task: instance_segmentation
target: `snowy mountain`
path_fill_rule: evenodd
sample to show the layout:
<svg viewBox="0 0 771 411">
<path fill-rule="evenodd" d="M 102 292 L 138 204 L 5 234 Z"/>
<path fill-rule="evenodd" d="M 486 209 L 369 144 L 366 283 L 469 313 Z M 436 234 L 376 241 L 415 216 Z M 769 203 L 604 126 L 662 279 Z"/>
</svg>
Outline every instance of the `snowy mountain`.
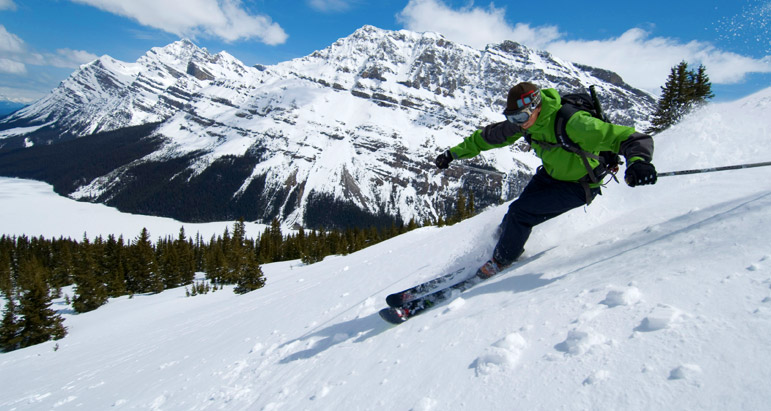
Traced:
<svg viewBox="0 0 771 411">
<path fill-rule="evenodd" d="M 187 40 L 181 40 L 162 48 L 154 48 L 134 63 L 124 63 L 106 55 L 81 67 L 43 99 L 3 120 L 3 129 L 10 129 L 20 126 L 34 126 L 47 125 L 57 137 L 82 136 L 132 126 L 165 120 L 184 107 L 194 94 L 216 78 L 227 78 L 238 79 L 251 71 L 240 62 L 225 52 L 212 55 Z M 42 144 L 46 141 L 35 141 L 33 136 L 33 143 Z"/>
<path fill-rule="evenodd" d="M 295 261 L 266 265 L 267 287 L 239 297 L 227 290 L 186 299 L 184 289 L 114 299 L 97 311 L 76 315 L 61 301 L 56 303 L 70 332 L 64 339 L 0 355 L 0 408 L 21 410 L 122 408 L 184 410 L 225 409 L 284 410 L 448 410 L 553 409 L 698 410 L 766 409 L 771 399 L 767 384 L 771 376 L 771 243 L 771 184 L 766 167 L 745 170 L 662 178 L 656 185 L 634 188 L 612 184 L 591 206 L 576 210 L 537 227 L 527 246 L 528 263 L 514 268 L 395 328 L 377 317 L 386 295 L 450 270 L 475 266 L 488 257 L 494 244 L 490 235 L 507 209 L 504 204 L 452 227 L 420 229 L 345 257 L 331 257 L 309 267 Z M 771 88 L 739 101 L 710 105 L 657 137 L 656 164 L 660 172 L 771 160 Z M 32 225 L 41 218 L 11 196 L 0 199 Z M 75 207 L 100 207 L 71 201 Z M 40 197 L 41 211 L 50 197 Z"/>
<path fill-rule="evenodd" d="M 3 175 L 40 178 L 53 183 L 62 174 L 60 167 L 77 170 L 85 157 L 104 157 L 106 153 L 133 151 L 95 171 L 75 173 L 66 183 L 55 183 L 56 191 L 77 199 L 106 203 L 131 212 L 168 216 L 187 221 L 206 221 L 238 218 L 266 222 L 278 217 L 288 226 L 295 224 L 310 226 L 387 224 L 393 220 L 436 218 L 449 212 L 460 190 L 473 191 L 480 207 L 516 196 L 535 165 L 533 156 L 517 147 L 485 154 L 472 164 L 488 171 L 456 169 L 438 175 L 430 164 L 438 152 L 457 143 L 482 125 L 500 121 L 508 87 L 526 79 L 570 93 L 596 84 L 609 115 L 616 122 L 645 128 L 654 102 L 650 96 L 623 83 L 615 73 L 570 63 L 510 41 L 478 50 L 452 42 L 437 34 L 381 30 L 369 25 L 309 56 L 272 66 L 247 67 L 223 51 L 214 56 L 185 40 L 152 50 L 135 63 L 123 63 L 106 56 L 82 67 L 47 97 L 0 122 L 0 151 L 27 146 L 29 153 L 3 154 L 0 160 Z M 69 151 L 84 154 L 54 157 L 41 146 L 101 132 L 96 139 L 107 140 L 128 126 L 154 125 L 134 132 L 126 148 L 103 145 L 95 152 L 93 139 L 74 139 Z M 43 163 L 43 176 L 24 174 L 19 164 Z"/>
</svg>

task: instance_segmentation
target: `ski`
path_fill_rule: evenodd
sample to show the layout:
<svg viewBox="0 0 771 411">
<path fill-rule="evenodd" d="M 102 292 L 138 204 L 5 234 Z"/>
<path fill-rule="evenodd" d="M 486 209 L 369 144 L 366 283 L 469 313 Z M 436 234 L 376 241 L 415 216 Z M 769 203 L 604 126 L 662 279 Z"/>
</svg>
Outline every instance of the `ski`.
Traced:
<svg viewBox="0 0 771 411">
<path fill-rule="evenodd" d="M 471 288 L 487 279 L 482 277 L 478 273 L 473 276 L 453 285 L 446 287 L 425 295 L 412 299 L 401 306 L 382 309 L 379 313 L 381 317 L 386 321 L 393 324 L 400 324 L 430 308 L 446 300 L 451 298 L 454 294 L 459 293 Z"/>
<path fill-rule="evenodd" d="M 462 277 L 463 273 L 468 269 L 464 267 L 452 272 L 441 276 L 417 285 L 399 292 L 391 294 L 386 297 L 386 302 L 388 306 L 394 308 L 401 307 L 405 304 L 421 296 L 432 292 L 439 289 L 444 288 L 446 284 L 454 282 Z"/>
<path fill-rule="evenodd" d="M 462 277 L 467 268 L 462 268 L 453 272 L 415 286 L 409 289 L 389 295 L 386 300 L 390 308 L 380 310 L 379 315 L 386 321 L 393 324 L 400 324 L 434 306 L 453 297 L 455 294 L 463 292 L 488 279 L 480 274 L 479 270 L 473 275 L 449 286 L 444 286 Z M 539 258 L 548 251 L 548 249 L 527 258 L 522 258 L 512 266 L 508 267 L 503 271 L 509 271 L 527 264 Z"/>
</svg>

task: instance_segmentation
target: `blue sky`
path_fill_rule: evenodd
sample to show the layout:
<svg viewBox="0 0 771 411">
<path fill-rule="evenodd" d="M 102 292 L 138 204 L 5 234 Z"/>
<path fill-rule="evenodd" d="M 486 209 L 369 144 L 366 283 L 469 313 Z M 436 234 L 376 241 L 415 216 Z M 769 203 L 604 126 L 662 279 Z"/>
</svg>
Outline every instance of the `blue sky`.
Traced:
<svg viewBox="0 0 771 411">
<path fill-rule="evenodd" d="M 429 0 L 0 0 L 0 100 L 29 103 L 43 96 L 80 65 L 105 54 L 132 63 L 151 48 L 165 45 L 185 37 L 214 53 L 225 50 L 248 65 L 277 63 L 313 53 L 367 24 L 390 30 L 436 31 L 453 40 L 482 49 L 487 44 L 513 40 L 571 61 L 614 70 L 630 84 L 658 95 L 671 67 L 684 60 L 692 65 L 705 64 L 718 101 L 733 100 L 771 85 L 771 0 L 669 1 L 656 0 L 625 2 L 615 0 L 530 2 Z"/>
</svg>

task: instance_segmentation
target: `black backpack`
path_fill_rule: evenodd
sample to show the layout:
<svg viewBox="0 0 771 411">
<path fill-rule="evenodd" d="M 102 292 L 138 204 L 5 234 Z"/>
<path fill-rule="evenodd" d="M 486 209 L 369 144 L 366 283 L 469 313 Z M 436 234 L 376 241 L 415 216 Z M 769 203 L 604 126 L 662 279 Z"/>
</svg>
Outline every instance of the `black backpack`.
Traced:
<svg viewBox="0 0 771 411">
<path fill-rule="evenodd" d="M 587 176 L 592 183 L 598 183 L 610 173 L 615 180 L 615 175 L 621 162 L 618 154 L 611 151 L 600 152 L 598 155 L 584 150 L 568 136 L 566 129 L 567 122 L 577 111 L 588 111 L 592 116 L 601 120 L 607 122 L 593 85 L 589 87 L 590 93 L 578 93 L 561 96 L 562 106 L 557 113 L 555 121 L 555 134 L 558 144 L 551 144 L 538 141 L 537 144 L 549 148 L 560 148 L 577 154 L 581 157 L 588 172 Z M 597 160 L 600 164 L 593 169 L 588 162 L 588 157 Z"/>
</svg>

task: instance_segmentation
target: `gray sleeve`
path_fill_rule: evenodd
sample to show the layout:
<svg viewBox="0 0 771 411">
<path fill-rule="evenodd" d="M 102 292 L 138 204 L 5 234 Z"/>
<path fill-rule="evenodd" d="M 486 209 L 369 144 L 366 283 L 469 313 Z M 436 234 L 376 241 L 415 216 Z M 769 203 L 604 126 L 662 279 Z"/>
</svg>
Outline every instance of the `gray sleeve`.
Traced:
<svg viewBox="0 0 771 411">
<path fill-rule="evenodd" d="M 627 160 L 634 157 L 642 157 L 646 162 L 651 162 L 653 157 L 654 145 L 652 137 L 643 133 L 635 132 L 620 144 L 620 152 Z"/>
<path fill-rule="evenodd" d="M 482 134 L 482 139 L 489 144 L 493 144 L 495 145 L 505 143 L 509 137 L 522 132 L 522 128 L 507 121 L 496 123 L 484 127 Z"/>
</svg>

